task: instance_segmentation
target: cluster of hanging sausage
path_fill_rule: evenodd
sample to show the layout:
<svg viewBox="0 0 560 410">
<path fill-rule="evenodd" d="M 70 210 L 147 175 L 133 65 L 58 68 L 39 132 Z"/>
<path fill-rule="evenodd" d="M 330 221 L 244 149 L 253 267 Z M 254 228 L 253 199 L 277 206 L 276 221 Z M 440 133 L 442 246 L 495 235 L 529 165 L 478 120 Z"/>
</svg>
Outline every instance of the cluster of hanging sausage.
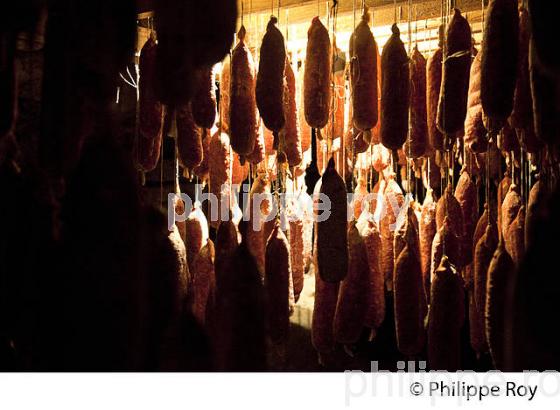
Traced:
<svg viewBox="0 0 560 410">
<path fill-rule="evenodd" d="M 366 26 L 366 13 L 351 38 L 351 78 L 353 126 L 361 132 L 371 129 L 380 116 L 380 141 L 388 150 L 401 150 L 410 159 L 426 158 L 435 159 L 434 166 L 449 175 L 457 159 L 462 166 L 458 181 L 447 181 L 445 189 L 429 176 L 423 181 L 427 190 L 422 206 L 410 195 L 404 196 L 392 173 L 379 164 L 373 152 L 364 168 L 373 166 L 380 175 L 371 193 L 382 194 L 368 204 L 368 217 L 354 204 L 355 219 L 344 236 L 346 224 L 336 210 L 345 206 L 336 199 L 347 191 L 330 162 L 322 177 L 320 192 L 329 195 L 333 207 L 330 221 L 317 223 L 316 264 L 316 295 L 312 334 L 314 346 L 321 355 L 334 351 L 335 344 L 352 345 L 359 341 L 364 329 L 372 329 L 372 337 L 385 318 L 385 289 L 392 292 L 397 346 L 402 355 L 412 358 L 427 354 L 430 368 L 454 371 L 462 368 L 462 330 L 469 328 L 471 346 L 478 356 L 490 353 L 494 367 L 501 370 L 519 368 L 506 343 L 508 328 L 507 306 L 515 305 L 510 293 L 530 242 L 527 231 L 534 231 L 536 200 L 545 196 L 548 165 L 532 166 L 539 180 L 533 185 L 527 178 L 524 161 L 546 155 L 553 155 L 558 136 L 553 107 L 557 107 L 552 84 L 548 93 L 539 88 L 553 79 L 550 62 L 538 54 L 538 38 L 530 29 L 531 9 L 519 8 L 515 0 L 491 0 L 489 5 L 481 53 L 473 48 L 470 25 L 458 10 L 454 10 L 446 29 L 441 31 L 439 47 L 426 62 L 416 47 L 408 57 L 395 24 L 381 56 L 381 110 L 377 113 L 374 94 L 375 68 L 374 40 Z M 354 199 L 368 195 L 367 183 L 359 175 Z M 479 208 L 479 193 L 484 186 L 487 190 L 483 214 Z M 500 180 L 501 152 L 507 161 L 507 174 Z M 441 188 L 440 200 L 434 197 Z"/>
<path fill-rule="evenodd" d="M 337 104 L 346 104 L 337 94 L 333 56 L 338 50 L 318 17 L 314 18 L 308 32 L 307 53 L 303 70 L 296 75 L 287 54 L 283 37 L 272 16 L 262 40 L 257 71 L 247 42 L 245 26 L 239 29 L 236 44 L 220 73 L 221 93 L 218 127 L 212 65 L 206 60 L 192 73 L 192 90 L 164 89 L 154 78 L 158 72 L 161 45 L 150 38 L 142 50 L 140 61 L 140 165 L 147 171 L 156 166 L 165 115 L 175 114 L 179 160 L 184 167 L 209 182 L 210 190 L 229 205 L 232 201 L 229 187 L 247 178 L 246 162 L 259 166 L 249 194 L 249 222 L 231 223 L 232 208 L 210 224 L 219 230 L 215 248 L 205 232 L 204 212 L 195 210 L 186 225 L 195 231 L 184 236 L 190 269 L 193 313 L 215 338 L 221 369 L 242 369 L 240 351 L 257 369 L 264 353 L 264 333 L 268 334 L 269 362 L 284 358 L 290 315 L 302 289 L 305 266 L 310 260 L 315 268 L 315 302 L 312 325 L 312 343 L 321 356 L 331 353 L 337 344 L 348 346 L 357 343 L 366 328 L 373 339 L 383 323 L 387 309 L 394 309 L 397 346 L 402 354 L 413 358 L 426 352 L 432 369 L 461 369 L 461 332 L 467 319 L 472 347 L 479 355 L 489 351 L 497 369 L 506 368 L 504 302 L 514 271 L 522 262 L 536 199 L 543 187 L 538 181 L 529 195 L 516 171 L 516 154 L 536 154 L 554 145 L 559 137 L 553 80 L 548 69 L 555 62 L 530 28 L 531 10 L 518 9 L 516 0 L 490 0 L 481 52 L 476 54 L 468 21 L 455 8 L 446 28 L 441 27 L 439 48 L 426 60 L 416 46 L 409 57 L 396 23 L 381 55 L 370 28 L 367 7 L 350 39 L 349 80 L 351 122 L 345 126 L 336 123 Z M 279 171 L 286 162 L 295 181 L 309 145 L 312 159 L 304 173 L 308 191 L 327 195 L 331 201 L 330 217 L 310 228 L 304 220 L 266 222 L 261 216 L 269 214 L 270 200 L 259 203 L 259 212 L 254 212 L 252 198 L 269 193 L 273 181 L 283 186 L 285 174 L 271 172 L 265 158 L 275 152 Z M 359 152 L 367 156 L 365 170 L 373 168 L 379 176 L 368 191 L 367 179 L 361 171 L 354 198 L 377 194 L 354 208 L 354 221 L 347 223 L 347 185 L 343 177 L 349 161 L 354 171 Z M 423 205 L 413 199 L 410 175 L 404 193 L 392 168 L 409 164 L 421 169 L 426 192 Z M 316 141 L 325 137 L 341 136 L 342 161 L 330 158 L 321 175 L 317 158 L 321 153 Z M 490 186 L 500 178 L 501 151 L 508 159 L 508 174 L 498 184 L 496 199 Z M 463 166 L 456 185 L 445 176 L 452 174 L 455 159 Z M 487 189 L 484 211 L 480 216 L 479 191 L 483 184 Z M 331 135 L 328 128 L 345 130 L 344 135 Z M 393 294 L 392 307 L 385 302 L 388 291 Z M 195 49 L 189 63 L 198 61 Z M 249 338 L 253 346 L 240 346 Z M 255 320 L 248 329 L 248 316 Z M 169 73 L 169 80 L 180 73 Z"/>
</svg>

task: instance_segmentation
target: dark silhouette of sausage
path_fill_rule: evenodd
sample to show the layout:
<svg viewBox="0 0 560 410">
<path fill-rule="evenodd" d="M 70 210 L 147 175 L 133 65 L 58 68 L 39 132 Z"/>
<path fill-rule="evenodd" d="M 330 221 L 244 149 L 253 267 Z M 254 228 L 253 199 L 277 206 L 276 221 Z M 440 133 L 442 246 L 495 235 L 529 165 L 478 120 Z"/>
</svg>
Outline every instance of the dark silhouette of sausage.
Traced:
<svg viewBox="0 0 560 410">
<path fill-rule="evenodd" d="M 491 0 L 489 4 L 482 46 L 481 77 L 481 98 L 483 110 L 489 121 L 488 126 L 490 132 L 497 132 L 509 117 L 513 108 L 513 100 L 516 83 L 518 62 L 519 28 L 518 1 L 514 0 Z"/>
<path fill-rule="evenodd" d="M 256 101 L 258 109 L 265 126 L 273 132 L 278 133 L 283 127 L 285 123 L 285 119 L 283 110 L 284 76 L 284 72 L 286 57 L 286 53 L 283 36 L 276 26 L 277 18 L 272 16 L 267 26 L 267 29 L 262 41 L 260 52 L 259 70 L 257 75 L 256 88 Z"/>
<path fill-rule="evenodd" d="M 337 305 L 339 290 L 339 282 L 331 283 L 324 281 L 321 277 L 320 272 L 315 272 L 315 297 L 313 310 L 311 335 L 312 339 L 312 344 L 319 354 L 330 353 L 334 348 L 334 319 Z M 317 266 L 317 261 L 315 261 L 315 266 Z"/>
<path fill-rule="evenodd" d="M 556 37 L 557 33 L 556 27 L 558 14 L 560 10 L 558 2 L 545 2 L 537 0 L 528 0 L 529 13 L 531 18 L 531 29 L 538 57 L 545 68 L 552 70 L 558 70 L 560 67 L 560 59 L 558 55 L 558 50 L 555 44 L 549 40 Z"/>
<path fill-rule="evenodd" d="M 164 113 L 163 106 L 157 98 L 155 94 L 155 62 L 157 49 L 157 45 L 153 37 L 150 37 L 143 46 L 140 54 L 139 63 L 139 103 L 138 148 L 138 162 L 143 171 L 150 171 L 155 168 L 159 160 L 163 129 L 163 117 Z"/>
<path fill-rule="evenodd" d="M 437 126 L 437 116 L 441 87 L 443 56 L 443 52 L 442 48 L 444 39 L 444 33 L 445 29 L 443 25 L 439 28 L 439 46 L 429 58 L 427 64 L 427 110 L 428 132 L 430 145 L 432 149 L 441 150 L 443 149 L 443 136 Z"/>
<path fill-rule="evenodd" d="M 320 193 L 327 197 L 330 201 L 330 216 L 325 220 L 317 222 L 317 247 L 319 272 L 322 279 L 328 282 L 337 282 L 345 278 L 348 270 L 348 249 L 347 226 L 347 209 L 346 186 L 343 180 L 337 172 L 335 166 L 334 159 L 331 158 L 321 179 L 321 186 Z"/>
<path fill-rule="evenodd" d="M 408 57 L 403 43 L 400 37 L 400 31 L 395 23 L 392 27 L 392 34 L 388 41 L 383 49 L 381 60 L 382 68 L 381 120 L 381 143 L 390 150 L 400 149 L 406 140 L 408 129 L 409 99 L 409 70 Z"/>
<path fill-rule="evenodd" d="M 547 72 L 538 59 L 535 42 L 531 40 L 530 51 L 530 74 L 533 103 L 534 129 L 536 136 L 542 141 L 547 144 L 556 144 L 560 139 L 560 109 L 557 103 L 560 93 L 557 89 L 557 84 L 553 77 Z"/>
<path fill-rule="evenodd" d="M 522 6 L 519 12 L 519 46 L 518 44 L 519 55 L 517 69 L 517 77 L 514 98 L 513 110 L 511 114 L 510 121 L 513 128 L 518 129 L 525 129 L 532 126 L 533 116 L 532 98 L 531 94 L 529 70 L 529 46 L 531 34 L 530 29 L 530 19 L 529 14 L 526 8 Z"/>
<path fill-rule="evenodd" d="M 395 262 L 394 285 L 394 303 L 397 343 L 399 351 L 405 355 L 410 356 L 418 354 L 424 348 L 425 338 L 424 322 L 426 311 L 426 299 L 422 276 L 419 251 L 418 233 L 412 219 L 417 217 L 409 207 L 409 216 L 406 224 L 405 245 Z"/>
<path fill-rule="evenodd" d="M 293 303 L 293 293 L 291 277 L 290 245 L 284 233 L 280 228 L 279 222 L 277 221 L 267 242 L 266 249 L 264 286 L 266 298 L 267 326 L 267 334 L 273 343 L 283 343 L 287 342 L 289 329 L 289 319 L 291 307 Z"/>
<path fill-rule="evenodd" d="M 190 101 L 196 87 L 193 74 L 201 67 L 211 66 L 223 60 L 230 49 L 237 19 L 237 2 L 233 0 L 213 0 L 199 1 L 161 0 L 154 3 L 156 32 L 158 33 L 158 54 L 157 61 L 159 85 L 158 89 L 160 98 L 164 104 L 184 104 Z"/>
<path fill-rule="evenodd" d="M 460 276 L 451 266 L 445 256 L 435 273 L 431 288 L 431 302 L 428 323 L 428 362 L 431 370 L 458 371 L 461 366 L 461 330 L 465 316 L 465 309 L 463 284 Z"/>
<path fill-rule="evenodd" d="M 0 141 L 7 134 L 13 130 L 14 125 L 17 114 L 17 85 L 15 61 L 16 38 L 16 34 L 8 31 L 0 33 L 0 125 Z"/>
<path fill-rule="evenodd" d="M 455 134 L 463 130 L 466 115 L 471 61 L 472 38 L 469 23 L 456 8 L 454 14 L 447 28 L 444 51 L 444 58 L 440 96 L 437 118 L 438 129 L 445 134 L 453 138 Z"/>
<path fill-rule="evenodd" d="M 506 250 L 503 241 L 501 241 L 493 257 L 488 269 L 485 315 L 485 330 L 491 356 L 496 370 L 504 371 L 505 349 L 506 300 L 508 292 L 514 277 L 515 266 L 510 256 Z"/>
</svg>

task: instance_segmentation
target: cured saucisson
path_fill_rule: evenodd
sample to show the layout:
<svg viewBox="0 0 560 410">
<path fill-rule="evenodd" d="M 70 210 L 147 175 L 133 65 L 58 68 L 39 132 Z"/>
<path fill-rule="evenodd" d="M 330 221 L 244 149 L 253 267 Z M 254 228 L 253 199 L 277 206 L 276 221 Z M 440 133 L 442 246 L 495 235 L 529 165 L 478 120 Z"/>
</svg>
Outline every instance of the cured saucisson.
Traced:
<svg viewBox="0 0 560 410">
<path fill-rule="evenodd" d="M 289 222 L 289 237 L 291 261 L 291 271 L 294 296 L 294 301 L 297 302 L 303 289 L 304 283 L 304 231 L 303 233 L 304 225 L 302 218 L 296 215 L 291 215 Z"/>
<path fill-rule="evenodd" d="M 278 221 L 277 221 L 267 242 L 266 249 L 264 285 L 266 298 L 267 324 L 268 324 L 267 333 L 273 343 L 284 343 L 287 341 L 289 329 L 289 318 L 293 303 L 293 291 L 291 277 L 290 247 L 287 238 L 281 229 Z"/>
<path fill-rule="evenodd" d="M 442 24 L 439 29 L 439 43 L 438 47 L 430 57 L 427 62 L 427 115 L 429 142 L 432 149 L 443 150 L 443 136 L 437 126 L 437 116 L 441 87 L 442 75 L 443 53 L 442 47 L 443 45 L 445 28 Z"/>
<path fill-rule="evenodd" d="M 375 127 L 378 121 L 378 98 L 377 69 L 378 65 L 377 60 L 377 46 L 369 25 L 371 16 L 366 6 L 360 22 L 356 27 L 350 39 L 349 51 L 351 60 L 351 82 L 353 113 L 353 123 L 355 127 L 363 131 L 369 130 Z"/>
<path fill-rule="evenodd" d="M 247 156 L 253 152 L 258 131 L 257 112 L 257 103 L 255 99 L 255 71 L 252 54 L 245 42 L 246 31 L 242 25 L 238 33 L 238 43 L 232 53 L 231 62 L 231 77 L 229 109 L 229 121 L 231 144 L 232 149 L 241 156 Z"/>
<path fill-rule="evenodd" d="M 284 100 L 284 113 L 286 122 L 284 127 L 280 134 L 280 138 L 283 143 L 283 150 L 286 155 L 289 166 L 293 167 L 299 165 L 302 160 L 302 155 L 297 107 L 296 100 L 296 85 L 294 72 L 289 60 L 286 60 L 285 69 L 285 76 L 286 82 Z"/>
<path fill-rule="evenodd" d="M 451 266 L 445 256 L 435 273 L 434 279 L 431 286 L 431 302 L 428 323 L 428 362 L 431 370 L 458 371 L 461 365 L 461 330 L 465 316 L 465 309 L 463 284 L 460 276 Z"/>
<path fill-rule="evenodd" d="M 533 113 L 534 131 L 537 137 L 546 144 L 556 144 L 560 139 L 560 108 L 556 105 L 559 98 L 559 93 L 556 82 L 549 72 L 548 74 L 538 59 L 535 42 L 531 40 L 529 59 L 531 87 L 533 102 Z"/>
<path fill-rule="evenodd" d="M 400 31 L 395 23 L 392 27 L 392 35 L 384 46 L 381 59 L 382 69 L 381 117 L 381 143 L 390 150 L 400 149 L 406 140 L 408 131 L 409 101 L 409 70 L 408 57 L 403 43 L 400 37 Z"/>
<path fill-rule="evenodd" d="M 480 97 L 481 83 L 481 65 L 482 53 L 478 53 L 471 65 L 469 90 L 467 107 L 467 116 L 465 122 L 465 132 L 464 143 L 475 153 L 481 153 L 486 152 L 488 143 L 483 118 L 483 114 L 482 105 Z"/>
<path fill-rule="evenodd" d="M 328 31 L 317 16 L 312 21 L 311 25 L 308 31 L 308 36 L 304 77 L 304 113 L 307 124 L 313 128 L 321 129 L 327 124 L 329 117 L 329 111 L 331 100 L 331 78 L 332 50 L 330 41 Z"/>
<path fill-rule="evenodd" d="M 339 292 L 340 282 L 333 283 L 324 281 L 321 277 L 320 272 L 315 272 L 315 295 L 313 312 L 311 333 L 313 346 L 318 351 L 319 355 L 329 353 L 334 349 L 334 320 L 337 304 Z M 318 266 L 316 259 L 315 266 Z"/>
<path fill-rule="evenodd" d="M 178 155 L 181 165 L 185 168 L 191 171 L 202 162 L 203 156 L 202 133 L 200 128 L 196 125 L 192 114 L 191 103 L 190 103 L 176 107 L 177 142 Z"/>
<path fill-rule="evenodd" d="M 476 186 L 468 172 L 463 171 L 460 177 L 455 190 L 455 197 L 460 206 L 462 213 L 462 223 L 463 229 L 461 235 L 463 239 L 462 253 L 464 257 L 463 264 L 467 265 L 471 263 L 473 258 L 472 251 L 473 236 L 478 217 L 478 211 L 477 198 L 478 194 Z"/>
<path fill-rule="evenodd" d="M 206 128 L 201 129 L 202 135 L 202 144 L 203 150 L 202 159 L 201 163 L 197 166 L 193 168 L 193 174 L 195 175 L 203 181 L 205 181 L 208 179 L 209 167 L 209 146 L 211 137 L 210 134 L 210 130 Z"/>
<path fill-rule="evenodd" d="M 408 356 L 414 356 L 420 352 L 424 346 L 425 340 L 424 320 L 426 312 L 426 300 L 424 288 L 422 281 L 422 274 L 419 255 L 418 233 L 410 217 L 410 211 L 406 226 L 405 245 L 395 262 L 394 285 L 394 304 L 397 345 L 400 352 Z M 416 217 L 412 213 L 412 218 Z"/>
<path fill-rule="evenodd" d="M 385 317 L 385 278 L 380 268 L 379 260 L 381 241 L 379 230 L 376 223 L 372 220 L 368 218 L 360 229 L 360 233 L 363 238 L 366 247 L 369 273 L 368 309 L 365 316 L 364 326 L 376 331 L 381 325 Z"/>
<path fill-rule="evenodd" d="M 432 189 L 428 189 L 423 204 L 421 217 L 419 223 L 419 243 L 421 267 L 422 274 L 426 295 L 429 296 L 431 272 L 431 253 L 433 240 L 436 233 L 436 203 L 434 200 Z"/>
<path fill-rule="evenodd" d="M 218 209 L 215 209 L 210 220 L 211 227 L 218 227 L 218 221 L 223 220 L 226 215 L 222 213 L 224 202 L 229 203 L 231 172 L 230 166 L 232 159 L 230 152 L 230 146 L 228 134 L 222 133 L 218 130 L 211 138 L 209 145 L 209 192 L 218 199 Z M 226 210 L 230 207 L 226 205 Z"/>
<path fill-rule="evenodd" d="M 437 118 L 438 129 L 443 133 L 452 137 L 463 129 L 466 116 L 469 82 L 469 76 L 471 64 L 471 55 L 472 39 L 470 25 L 456 8 L 447 29 L 444 51 L 444 60 L 442 70 L 442 79 Z"/>
<path fill-rule="evenodd" d="M 474 301 L 476 309 L 476 323 L 475 328 L 484 330 L 485 326 L 486 294 L 487 276 L 488 268 L 498 243 L 497 233 L 497 229 L 494 223 L 490 223 L 487 227 L 485 232 L 476 245 L 474 256 Z M 479 353 L 487 352 L 488 348 L 485 331 L 475 340 L 471 339 L 472 347 Z"/>
<path fill-rule="evenodd" d="M 520 209 L 522 205 L 522 200 L 519 194 L 519 189 L 516 184 L 511 184 L 508 192 L 505 197 L 501 206 L 501 226 L 498 227 L 501 231 L 503 237 L 507 236 L 508 229 L 513 222 L 517 216 Z"/>
<path fill-rule="evenodd" d="M 185 221 L 185 230 L 187 258 L 188 265 L 191 272 L 193 271 L 193 264 L 194 260 L 208 241 L 209 237 L 208 222 L 206 217 L 198 204 L 196 204 Z"/>
<path fill-rule="evenodd" d="M 525 250 L 525 206 L 522 205 L 519 209 L 516 217 L 507 229 L 507 233 L 504 237 L 505 249 L 510 256 L 515 266 L 519 266 L 522 261 Z"/>
<path fill-rule="evenodd" d="M 516 84 L 519 48 L 519 25 L 518 2 L 514 0 L 493 0 L 489 2 L 482 46 L 481 75 L 481 100 L 484 113 L 488 116 L 490 132 L 498 131 L 509 117 L 513 108 L 513 101 Z"/>
<path fill-rule="evenodd" d="M 556 2 L 544 2 L 536 0 L 528 0 L 529 13 L 531 18 L 531 29 L 539 59 L 546 67 L 552 70 L 557 70 L 560 66 L 560 60 L 557 54 L 557 49 L 554 44 L 551 44 L 550 39 L 556 35 L 556 17 L 560 11 Z"/>
<path fill-rule="evenodd" d="M 426 99 L 427 95 L 426 88 L 426 61 L 416 46 L 413 51 L 410 61 L 410 118 L 411 128 L 406 142 L 404 147 L 404 151 L 407 157 L 416 159 L 421 157 L 426 153 L 428 144 L 427 113 Z"/>
<path fill-rule="evenodd" d="M 517 75 L 516 86 L 514 94 L 513 109 L 510 119 L 511 126 L 516 129 L 525 129 L 532 126 L 533 118 L 533 111 L 529 72 L 529 46 L 531 34 L 530 29 L 530 19 L 529 14 L 526 8 L 522 6 L 519 11 L 519 41 L 518 49 L 519 55 L 517 69 Z"/>
<path fill-rule="evenodd" d="M 494 365 L 497 370 L 504 371 L 504 366 L 505 332 L 504 332 L 506 317 L 506 301 L 515 268 L 513 261 L 505 248 L 505 243 L 501 241 L 493 257 L 488 269 L 485 314 L 485 322 L 486 336 Z"/>
<path fill-rule="evenodd" d="M 380 185 L 379 193 L 383 194 L 383 200 L 376 203 L 380 211 L 376 211 L 380 218 L 381 250 L 381 259 L 380 263 L 381 269 L 385 277 L 386 285 L 388 289 L 392 289 L 392 283 L 394 267 L 394 225 L 401 210 L 404 200 L 404 196 L 401 189 L 395 180 L 395 175 L 389 175 L 385 183 Z"/>
<path fill-rule="evenodd" d="M 192 311 L 195 318 L 201 325 L 206 325 L 207 314 L 213 309 L 215 288 L 215 280 L 214 263 L 215 253 L 214 246 L 211 240 L 208 239 L 200 251 L 194 258 L 191 271 L 193 285 L 192 296 Z"/>
<path fill-rule="evenodd" d="M 331 158 L 325 171 L 321 179 L 321 184 L 320 193 L 329 198 L 331 204 L 330 211 L 330 216 L 325 220 L 317 221 L 317 247 L 319 271 L 322 279 L 328 282 L 337 282 L 345 278 L 348 270 L 348 249 L 347 226 L 347 210 L 346 187 L 344 182 L 337 172 L 335 168 L 334 160 Z"/>
<path fill-rule="evenodd" d="M 334 335 L 337 342 L 344 344 L 353 344 L 357 342 L 359 338 L 364 325 L 364 320 L 367 312 L 369 287 L 369 270 L 365 244 L 357 229 L 355 222 L 353 222 L 348 229 L 348 274 L 341 283 L 339 298 L 336 309 L 334 321 Z"/>
<path fill-rule="evenodd" d="M 228 371 L 262 371 L 266 369 L 265 318 L 265 299 L 261 276 L 258 271 L 253 258 L 249 252 L 246 245 L 247 240 L 246 231 L 248 222 L 242 220 L 238 226 L 243 240 L 234 253 L 229 264 L 230 270 L 225 278 L 222 288 L 224 301 L 223 317 L 222 317 L 225 351 L 224 369 Z"/>
<path fill-rule="evenodd" d="M 222 63 L 222 70 L 220 74 L 219 90 L 220 94 L 219 108 L 220 122 L 220 129 L 224 132 L 228 134 L 230 133 L 229 125 L 230 105 L 231 81 L 231 63 L 230 58 L 228 55 Z"/>
<path fill-rule="evenodd" d="M 260 58 L 256 84 L 256 101 L 258 109 L 265 126 L 272 131 L 277 133 L 282 129 L 285 123 L 285 119 L 283 110 L 284 76 L 284 72 L 286 57 L 286 53 L 284 39 L 281 33 L 276 26 L 277 18 L 272 16 L 267 26 L 266 34 L 263 38 L 260 50 Z"/>
<path fill-rule="evenodd" d="M 138 159 L 140 167 L 147 172 L 152 171 L 156 166 L 159 160 L 163 130 L 163 118 L 164 112 L 163 105 L 158 100 L 155 93 L 155 63 L 156 59 L 157 45 L 154 38 L 150 37 L 143 46 L 140 54 L 139 63 L 139 114 L 138 137 Z"/>
<path fill-rule="evenodd" d="M 527 211 L 525 221 L 525 248 L 528 249 L 535 240 L 536 225 L 543 207 L 543 203 L 545 203 L 547 194 L 545 184 L 539 179 L 533 186 L 530 191 L 528 200 Z"/>
<path fill-rule="evenodd" d="M 207 66 L 198 70 L 197 75 L 197 82 L 191 105 L 194 121 L 200 127 L 209 129 L 213 127 L 216 119 L 216 105 L 215 78 L 213 66 Z"/>
</svg>

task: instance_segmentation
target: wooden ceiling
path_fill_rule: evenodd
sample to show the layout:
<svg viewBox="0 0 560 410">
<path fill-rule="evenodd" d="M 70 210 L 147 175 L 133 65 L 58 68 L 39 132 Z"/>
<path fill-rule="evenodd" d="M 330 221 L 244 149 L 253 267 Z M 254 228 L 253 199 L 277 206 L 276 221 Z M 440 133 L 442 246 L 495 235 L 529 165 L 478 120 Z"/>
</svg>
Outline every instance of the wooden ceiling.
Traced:
<svg viewBox="0 0 560 410">
<path fill-rule="evenodd" d="M 287 40 L 291 40 L 292 48 L 299 49 L 303 48 L 307 35 L 307 30 L 313 17 L 319 15 L 324 23 L 328 23 L 328 14 L 333 0 L 239 0 L 239 17 L 238 26 L 241 26 L 241 17 L 248 30 L 247 41 L 253 47 L 257 47 L 266 29 L 266 25 L 272 12 L 272 2 L 274 1 L 274 15 L 278 16 L 280 30 L 284 33 Z M 409 0 L 366 0 L 365 2 L 373 16 L 372 24 L 378 43 L 381 47 L 390 34 L 390 26 L 396 20 L 399 24 L 403 38 L 408 40 Z M 411 16 L 410 20 L 418 22 L 411 25 L 411 34 L 416 40 L 423 39 L 422 51 L 430 51 L 437 46 L 437 34 L 442 14 L 442 0 L 412 0 Z M 362 0 L 338 0 L 337 37 L 344 46 L 348 42 L 348 38 L 361 14 Z M 454 5 L 460 9 L 467 17 L 471 23 L 476 41 L 480 41 L 482 25 L 482 0 L 455 0 Z M 137 0 L 144 5 L 143 11 L 150 11 L 150 3 L 158 0 Z M 356 7 L 356 21 L 354 17 L 354 7 Z M 278 14 L 278 1 L 280 1 L 280 11 Z M 146 17 L 152 13 L 147 13 L 142 16 Z M 415 31 L 419 34 L 414 36 Z M 243 17 L 241 12 L 243 8 Z"/>
<path fill-rule="evenodd" d="M 298 23 L 311 20 L 315 15 L 326 16 L 328 8 L 332 6 L 333 0 L 238 0 L 239 16 L 243 8 L 245 18 L 253 14 L 278 14 L 278 9 L 280 5 L 280 19 L 283 14 L 288 14 L 290 22 Z M 395 12 L 400 20 L 408 20 L 408 0 L 366 0 L 365 4 L 373 11 L 374 15 L 391 16 L 390 20 L 394 20 Z M 412 0 L 414 15 L 418 19 L 434 18 L 441 15 L 442 0 Z M 362 5 L 362 0 L 338 0 L 338 15 L 351 13 L 356 6 L 358 15 Z M 448 0 L 463 11 L 481 10 L 483 0 Z M 155 0 L 136 0 L 138 12 L 142 13 L 152 11 Z M 373 23 L 381 25 L 389 24 L 389 20 L 384 20 Z"/>
</svg>

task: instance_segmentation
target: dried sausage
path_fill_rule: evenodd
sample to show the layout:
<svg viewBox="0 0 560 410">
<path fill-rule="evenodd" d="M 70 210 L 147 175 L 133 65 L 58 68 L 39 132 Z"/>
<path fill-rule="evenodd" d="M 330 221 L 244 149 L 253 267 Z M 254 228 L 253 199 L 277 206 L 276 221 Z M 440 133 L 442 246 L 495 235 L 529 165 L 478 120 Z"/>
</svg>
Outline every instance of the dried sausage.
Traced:
<svg viewBox="0 0 560 410">
<path fill-rule="evenodd" d="M 229 121 L 231 144 L 232 149 L 241 156 L 245 156 L 251 154 L 254 148 L 258 127 L 255 94 L 255 70 L 252 55 L 245 41 L 246 30 L 242 25 L 238 34 L 239 41 L 232 53 L 231 62 L 231 77 L 229 109 Z M 262 68 L 265 69 L 266 65 Z"/>
<path fill-rule="evenodd" d="M 140 54 L 139 63 L 139 114 L 138 137 L 138 158 L 140 167 L 145 171 L 149 172 L 155 168 L 159 160 L 163 129 L 163 119 L 164 111 L 163 106 L 156 97 L 155 90 L 155 62 L 157 49 L 157 45 L 153 37 L 150 37 L 143 46 Z"/>
<path fill-rule="evenodd" d="M 344 344 L 352 344 L 357 342 L 363 328 L 365 316 L 367 312 L 368 300 L 369 270 L 365 244 L 354 222 L 348 229 L 348 273 L 342 282 L 334 320 L 334 335 L 337 342 Z"/>
<path fill-rule="evenodd" d="M 200 127 L 209 129 L 213 127 L 216 117 L 216 104 L 215 81 L 214 70 L 212 66 L 200 68 L 197 73 L 197 82 L 192 101 L 192 112 L 195 123 Z"/>
<path fill-rule="evenodd" d="M 304 83 L 304 111 L 306 122 L 310 127 L 320 129 L 326 126 L 328 121 L 331 99 L 330 95 L 331 91 L 331 75 L 332 51 L 328 31 L 317 16 L 312 21 L 311 25 L 308 31 L 308 38 L 305 64 Z"/>
<path fill-rule="evenodd" d="M 471 53 L 472 41 L 471 30 L 468 22 L 461 14 L 459 10 L 455 9 L 454 14 L 447 28 L 441 87 L 437 118 L 438 129 L 443 133 L 451 137 L 463 129 L 466 116 L 469 82 L 469 76 L 471 64 Z"/>
<path fill-rule="evenodd" d="M 427 62 L 427 115 L 429 142 L 432 149 L 441 150 L 443 149 L 443 136 L 437 126 L 437 115 L 441 88 L 443 57 L 443 52 L 442 47 L 444 38 L 444 26 L 442 25 L 439 29 L 439 38 L 440 38 L 438 47 L 430 57 Z"/>
<path fill-rule="evenodd" d="M 331 158 L 321 180 L 320 194 L 329 198 L 331 204 L 330 209 L 330 216 L 325 220 L 317 222 L 317 247 L 319 271 L 322 279 L 328 282 L 337 282 L 345 278 L 348 270 L 348 249 L 347 226 L 347 210 L 346 187 L 345 183 L 337 172 L 335 168 L 334 160 Z"/>
<path fill-rule="evenodd" d="M 185 168 L 191 171 L 202 162 L 203 156 L 202 133 L 200 128 L 196 125 L 192 114 L 191 103 L 176 107 L 177 143 L 178 155 L 181 165 Z"/>
<path fill-rule="evenodd" d="M 272 131 L 277 133 L 282 129 L 285 123 L 285 119 L 283 110 L 284 72 L 286 57 L 286 53 L 283 36 L 276 26 L 277 18 L 272 16 L 267 26 L 266 34 L 263 38 L 260 50 L 260 58 L 256 84 L 256 100 L 257 106 L 265 126 Z"/>
<path fill-rule="evenodd" d="M 514 0 L 492 0 L 489 2 L 482 46 L 481 77 L 481 101 L 484 112 L 489 118 L 489 132 L 498 131 L 509 117 L 512 111 L 517 74 L 519 46 L 519 25 L 518 2 Z"/>
<path fill-rule="evenodd" d="M 464 306 L 465 308 L 463 284 L 460 276 L 451 266 L 448 260 L 444 257 L 436 272 L 431 288 L 431 302 L 428 321 L 428 362 L 431 369 L 436 370 L 456 371 L 460 369 L 461 363 L 461 330 L 465 316 Z"/>
<path fill-rule="evenodd" d="M 497 370 L 503 371 L 505 365 L 504 361 L 505 351 L 505 337 L 506 305 L 507 295 L 511 283 L 513 279 L 514 268 L 514 264 L 510 256 L 501 241 L 493 257 L 488 269 L 487 287 L 485 313 L 485 322 L 486 336 L 494 365 Z"/>
<path fill-rule="evenodd" d="M 384 46 L 381 59 L 382 63 L 381 123 L 381 143 L 390 150 L 395 150 L 400 149 L 406 140 L 408 130 L 409 98 L 409 70 L 408 57 L 403 43 L 400 37 L 400 31 L 395 23 L 392 27 L 392 35 Z"/>
<path fill-rule="evenodd" d="M 369 130 L 375 127 L 378 121 L 378 113 L 377 54 L 376 50 L 377 46 L 369 25 L 371 16 L 366 6 L 360 22 L 356 27 L 351 35 L 349 51 L 351 60 L 351 82 L 353 113 L 353 123 L 355 127 L 363 131 Z"/>
<path fill-rule="evenodd" d="M 426 91 L 426 61 L 416 46 L 411 56 L 410 63 L 410 119 L 411 127 L 410 132 L 404 147 L 404 151 L 407 156 L 414 159 L 422 157 L 427 152 L 427 141 L 428 137 L 427 120 Z"/>
</svg>

